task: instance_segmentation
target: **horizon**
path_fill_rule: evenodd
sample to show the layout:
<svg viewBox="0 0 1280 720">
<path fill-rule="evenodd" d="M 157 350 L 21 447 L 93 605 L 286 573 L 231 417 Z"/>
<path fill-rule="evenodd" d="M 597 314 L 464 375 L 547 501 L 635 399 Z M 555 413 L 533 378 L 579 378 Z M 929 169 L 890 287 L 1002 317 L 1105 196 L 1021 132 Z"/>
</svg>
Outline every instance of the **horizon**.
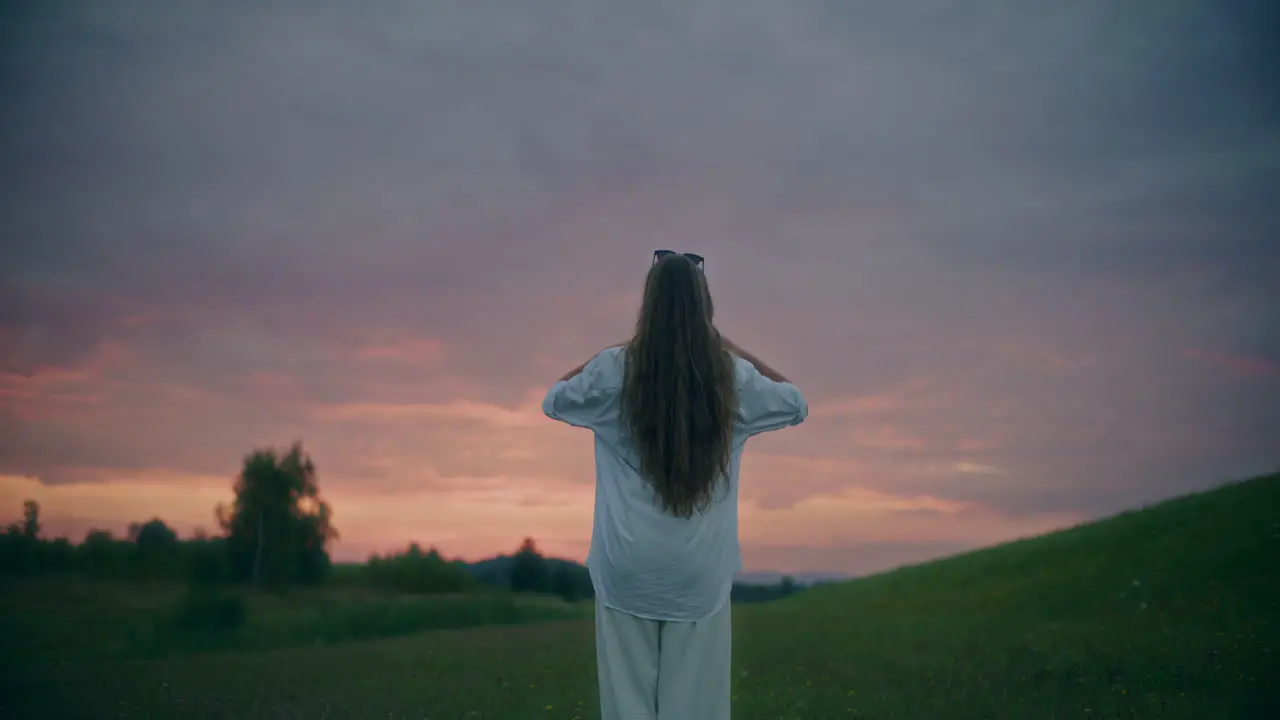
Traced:
<svg viewBox="0 0 1280 720">
<path fill-rule="evenodd" d="M 1167 502 L 1226 488 L 1230 486 L 1276 474 L 1279 469 L 1258 476 L 1228 479 L 1178 495 L 1131 507 L 1117 509 L 1115 512 L 1069 525 L 1021 536 L 1007 538 L 992 544 L 975 546 L 947 553 L 881 566 L 858 572 L 842 572 L 819 568 L 801 568 L 793 570 L 780 570 L 764 567 L 745 567 L 735 574 L 735 583 L 754 584 L 773 583 L 788 575 L 798 583 L 807 585 L 830 581 L 855 580 L 915 565 L 957 557 L 1011 543 L 1029 540 L 1070 530 L 1085 525 L 1114 519 L 1126 514 L 1149 509 Z M 465 556 L 452 554 L 447 549 L 431 543 L 410 540 L 403 543 L 389 545 L 361 557 L 345 557 L 331 554 L 333 565 L 364 566 L 374 554 L 384 557 L 405 551 L 416 544 L 422 552 L 436 551 L 445 561 L 458 561 L 472 566 L 493 560 L 513 558 L 519 548 L 501 549 L 482 556 Z M 578 558 L 545 552 L 538 544 L 539 553 L 544 559 L 569 562 L 585 565 L 585 556 Z M 198 525 L 189 534 L 174 530 L 181 541 L 191 540 L 208 530 Z M 52 536 L 42 530 L 42 539 L 65 539 L 77 544 L 83 538 L 74 538 L 64 534 Z M 117 539 L 127 537 L 125 530 L 94 526 L 96 530 L 109 529 Z M 147 518 L 136 522 L 140 523 L 161 518 Z M 218 533 L 209 533 L 209 537 L 218 537 Z M 3 523 L 10 523 L 11 519 L 3 519 Z"/>
<path fill-rule="evenodd" d="M 159 517 L 184 536 L 209 531 L 247 452 L 302 441 L 342 538 L 330 549 L 336 563 L 420 543 L 450 557 L 485 559 L 533 537 L 545 554 L 583 561 L 590 538 L 594 475 L 590 435 L 543 418 L 538 402 L 556 377 L 629 333 L 654 248 L 702 253 L 723 332 L 795 381 L 811 405 L 804 425 L 752 439 L 742 458 L 740 527 L 746 573 L 836 573 L 854 577 L 1054 530 L 1280 468 L 1280 105 L 1273 41 L 1257 8 L 1192 0 L 1124 8 L 1099 0 L 1054 7 L 980 3 L 949 11 L 921 1 L 847 7 L 817 0 L 781 6 L 715 0 L 692 7 L 616 3 L 600 13 L 510 3 L 291 10 L 251 2 L 154 6 L 132 1 L 45 3 L 0 14 L 6 113 L 0 116 L 0 160 L 12 182 L 0 209 L 0 522 L 19 518 L 23 499 L 39 501 L 46 535 L 71 537 Z"/>
</svg>

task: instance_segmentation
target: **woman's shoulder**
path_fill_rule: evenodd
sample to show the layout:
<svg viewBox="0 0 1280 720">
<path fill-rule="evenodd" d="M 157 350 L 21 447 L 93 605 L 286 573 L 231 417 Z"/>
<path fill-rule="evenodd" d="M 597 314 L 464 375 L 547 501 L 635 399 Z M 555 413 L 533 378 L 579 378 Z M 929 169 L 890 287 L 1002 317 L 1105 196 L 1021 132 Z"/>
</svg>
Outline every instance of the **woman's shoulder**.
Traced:
<svg viewBox="0 0 1280 720">
<path fill-rule="evenodd" d="M 612 346 L 601 351 L 596 357 L 596 361 L 605 366 L 615 368 L 622 368 L 625 362 L 626 349 L 625 346 Z"/>
<path fill-rule="evenodd" d="M 753 376 L 758 373 L 755 367 L 750 362 L 735 354 L 731 354 L 736 385 L 740 389 L 749 384 Z"/>
<path fill-rule="evenodd" d="M 604 385 L 620 385 L 625 375 L 625 346 L 615 346 L 604 349 L 591 361 L 597 381 Z"/>
</svg>

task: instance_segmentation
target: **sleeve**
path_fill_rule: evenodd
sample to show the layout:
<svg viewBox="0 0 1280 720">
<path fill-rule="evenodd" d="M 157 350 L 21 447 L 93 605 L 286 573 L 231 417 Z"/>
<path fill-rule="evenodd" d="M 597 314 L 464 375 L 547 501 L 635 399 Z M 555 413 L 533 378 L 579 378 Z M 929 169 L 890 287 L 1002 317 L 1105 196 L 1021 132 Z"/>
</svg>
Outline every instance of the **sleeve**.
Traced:
<svg viewBox="0 0 1280 720">
<path fill-rule="evenodd" d="M 566 381 L 558 381 L 549 389 L 542 406 L 544 414 L 553 419 L 577 427 L 595 429 L 606 417 L 617 397 L 614 367 L 615 352 L 605 351 L 592 358 L 580 373 Z"/>
<path fill-rule="evenodd" d="M 740 427 L 739 432 L 745 439 L 759 434 L 801 424 L 807 418 L 808 410 L 807 401 L 796 386 L 788 382 L 776 382 L 764 376 L 749 362 L 739 359 L 740 366 L 738 423 Z"/>
</svg>

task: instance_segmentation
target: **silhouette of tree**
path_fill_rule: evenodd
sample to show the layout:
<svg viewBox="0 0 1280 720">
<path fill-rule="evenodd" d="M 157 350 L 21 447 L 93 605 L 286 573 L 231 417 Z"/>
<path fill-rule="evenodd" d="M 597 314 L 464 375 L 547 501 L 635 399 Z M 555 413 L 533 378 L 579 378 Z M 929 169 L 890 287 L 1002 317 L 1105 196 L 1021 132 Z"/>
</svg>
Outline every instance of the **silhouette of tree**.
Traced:
<svg viewBox="0 0 1280 720">
<path fill-rule="evenodd" d="M 173 576 L 182 562 L 178 534 L 158 517 L 143 523 L 130 523 L 127 536 L 134 546 L 134 570 L 137 577 L 150 577 Z"/>
<path fill-rule="evenodd" d="M 146 552 L 163 551 L 175 547 L 178 541 L 177 533 L 159 518 L 155 518 L 143 524 L 131 523 L 129 527 L 129 538 L 138 545 L 139 550 Z"/>
<path fill-rule="evenodd" d="M 20 574 L 41 572 L 47 569 L 46 561 L 54 557 L 46 543 L 40 540 L 39 504 L 32 499 L 23 502 L 23 518 L 21 522 L 13 522 L 8 525 L 4 534 L 0 536 L 0 573 L 16 573 Z M 59 547 L 57 551 L 61 560 L 60 553 L 66 549 Z"/>
<path fill-rule="evenodd" d="M 108 530 L 92 529 L 87 532 L 79 548 L 81 564 L 84 570 L 93 575 L 118 576 L 124 573 L 129 559 L 127 544 L 119 541 Z"/>
<path fill-rule="evenodd" d="M 231 508 L 220 505 L 217 512 L 219 522 L 226 535 L 232 570 L 237 579 L 251 581 L 261 586 L 281 588 L 293 582 L 316 583 L 322 581 L 330 566 L 327 544 L 337 538 L 337 530 L 332 526 L 330 506 L 321 498 L 314 465 L 299 443 L 295 443 L 284 456 L 271 449 L 259 449 L 246 456 L 242 470 L 234 485 L 235 500 Z"/>
<path fill-rule="evenodd" d="M 780 582 L 780 591 L 783 596 L 793 595 L 796 590 L 796 584 L 793 578 L 789 575 L 783 577 Z"/>
<path fill-rule="evenodd" d="M 41 528 L 39 520 L 39 504 L 33 500 L 26 500 L 23 506 L 23 515 L 22 534 L 29 539 L 33 539 L 38 538 Z"/>
<path fill-rule="evenodd" d="M 389 553 L 384 556 L 372 555 L 362 570 L 364 582 L 370 586 L 386 590 L 413 593 L 440 593 L 461 592 L 473 589 L 479 584 L 464 562 L 445 560 L 434 546 L 424 552 L 419 544 L 415 542 L 399 554 Z"/>
<path fill-rule="evenodd" d="M 532 538 L 526 538 L 522 543 L 514 558 L 511 569 L 511 589 L 516 592 L 544 592 L 548 590 L 549 582 L 547 563 L 538 550 L 536 544 Z"/>
<path fill-rule="evenodd" d="M 567 562 L 558 562 L 550 574 L 550 591 L 554 594 L 569 602 L 574 602 L 591 596 L 593 590 L 589 574 L 586 568 Z"/>
</svg>

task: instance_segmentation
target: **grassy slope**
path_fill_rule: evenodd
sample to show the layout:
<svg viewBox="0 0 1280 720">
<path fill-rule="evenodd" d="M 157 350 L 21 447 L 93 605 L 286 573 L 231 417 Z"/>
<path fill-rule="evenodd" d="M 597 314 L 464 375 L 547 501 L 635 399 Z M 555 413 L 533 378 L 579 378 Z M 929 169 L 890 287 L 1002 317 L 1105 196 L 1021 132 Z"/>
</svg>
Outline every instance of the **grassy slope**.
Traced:
<svg viewBox="0 0 1280 720">
<path fill-rule="evenodd" d="M 1280 477 L 1271 475 L 1068 531 L 809 592 L 776 604 L 735 609 L 735 718 L 1222 718 L 1280 717 Z M 444 631 L 409 638 L 317 648 L 105 665 L 77 664 L 16 673 L 9 692 L 0 693 L 0 716 L 81 717 L 103 713 L 195 717 L 589 718 L 597 716 L 591 624 L 577 621 L 515 627 Z"/>
</svg>

